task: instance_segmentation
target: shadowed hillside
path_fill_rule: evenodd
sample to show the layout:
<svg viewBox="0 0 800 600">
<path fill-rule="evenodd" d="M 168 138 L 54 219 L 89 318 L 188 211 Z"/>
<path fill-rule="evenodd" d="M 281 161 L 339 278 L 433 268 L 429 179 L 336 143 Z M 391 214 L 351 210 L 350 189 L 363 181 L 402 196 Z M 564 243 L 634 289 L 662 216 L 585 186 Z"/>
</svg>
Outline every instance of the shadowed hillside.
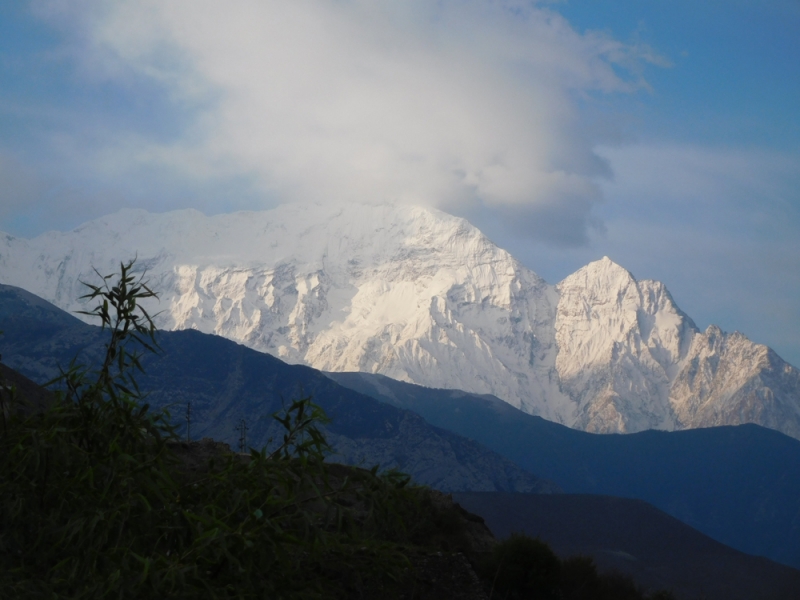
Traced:
<svg viewBox="0 0 800 600">
<path fill-rule="evenodd" d="M 800 442 L 776 431 L 752 425 L 671 432 L 652 431 L 623 435 L 598 435 L 578 431 L 524 413 L 491 396 L 478 396 L 451 390 L 437 390 L 395 381 L 382 376 L 359 373 L 328 373 L 335 381 L 398 407 L 416 411 L 432 424 L 478 441 L 539 476 L 556 482 L 565 492 L 599 494 L 642 499 L 717 540 L 749 554 L 764 556 L 800 569 Z"/>
<path fill-rule="evenodd" d="M 402 469 L 417 481 L 444 491 L 465 490 L 550 492 L 558 488 L 533 476 L 510 461 L 472 441 L 430 425 L 413 411 L 399 410 L 341 386 L 310 367 L 289 365 L 271 356 L 250 349 L 223 338 L 191 331 L 157 332 L 161 354 L 142 357 L 145 373 L 138 378 L 141 389 L 148 391 L 147 401 L 156 408 L 170 407 L 175 423 L 184 428 L 187 403 L 191 402 L 191 438 L 212 437 L 237 447 L 240 434 L 236 429 L 244 419 L 247 426 L 247 446 L 259 448 L 280 437 L 281 430 L 270 416 L 299 397 L 311 396 L 332 419 L 325 432 L 336 453 L 331 459 L 348 464 Z M 4 362 L 40 384 L 58 375 L 58 365 L 67 365 L 75 355 L 85 364 L 96 364 L 103 352 L 103 335 L 99 328 L 86 324 L 21 289 L 0 285 L 0 339 L 0 351 Z"/>
</svg>

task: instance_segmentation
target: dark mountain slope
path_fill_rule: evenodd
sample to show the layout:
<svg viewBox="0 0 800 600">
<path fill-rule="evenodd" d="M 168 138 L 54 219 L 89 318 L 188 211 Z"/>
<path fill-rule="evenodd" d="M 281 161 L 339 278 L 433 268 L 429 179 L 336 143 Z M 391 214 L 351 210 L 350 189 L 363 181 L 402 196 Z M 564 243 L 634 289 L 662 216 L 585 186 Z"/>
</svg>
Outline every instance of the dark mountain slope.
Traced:
<svg viewBox="0 0 800 600">
<path fill-rule="evenodd" d="M 579 555 L 592 556 L 600 570 L 615 570 L 633 577 L 639 584 L 651 589 L 671 589 L 678 598 L 689 600 L 786 600 L 800 597 L 800 571 L 764 559 L 739 552 L 708 537 L 643 501 L 602 496 L 563 494 L 552 496 L 528 494 L 482 493 L 455 493 L 453 498 L 469 511 L 481 515 L 497 537 L 506 539 L 512 532 L 521 531 L 546 541 L 561 557 Z"/>
<path fill-rule="evenodd" d="M 750 554 L 761 555 L 794 567 L 800 567 L 800 442 L 773 430 L 751 425 L 670 432 L 650 431 L 624 435 L 598 435 L 578 431 L 526 414 L 491 396 L 478 396 L 450 390 L 437 390 L 398 382 L 382 376 L 356 373 L 329 373 L 330 377 L 342 384 L 396 406 L 416 411 L 431 423 L 477 441 L 507 457 L 524 468 L 561 486 L 566 492 L 610 495 L 643 499 L 715 539 Z"/>
<path fill-rule="evenodd" d="M 294 399 L 310 394 L 333 420 L 327 429 L 330 443 L 338 453 L 331 459 L 351 464 L 400 468 L 421 482 L 445 491 L 465 490 L 548 491 L 554 488 L 502 457 L 461 436 L 433 427 L 412 411 L 400 410 L 340 386 L 311 368 L 288 365 L 275 358 L 215 336 L 192 331 L 159 332 L 160 356 L 148 355 L 142 360 L 146 373 L 138 378 L 141 389 L 149 392 L 148 402 L 155 407 L 169 407 L 177 423 L 182 424 L 188 402 L 192 405 L 191 437 L 209 436 L 236 446 L 239 435 L 235 428 L 245 419 L 248 446 L 259 448 L 281 433 L 270 415 Z M 58 375 L 58 365 L 66 365 L 77 353 L 80 362 L 91 364 L 100 359 L 104 337 L 100 329 L 86 324 L 21 289 L 0 285 L 0 329 L 6 332 L 0 339 L 0 352 L 4 362 L 40 384 Z"/>
</svg>

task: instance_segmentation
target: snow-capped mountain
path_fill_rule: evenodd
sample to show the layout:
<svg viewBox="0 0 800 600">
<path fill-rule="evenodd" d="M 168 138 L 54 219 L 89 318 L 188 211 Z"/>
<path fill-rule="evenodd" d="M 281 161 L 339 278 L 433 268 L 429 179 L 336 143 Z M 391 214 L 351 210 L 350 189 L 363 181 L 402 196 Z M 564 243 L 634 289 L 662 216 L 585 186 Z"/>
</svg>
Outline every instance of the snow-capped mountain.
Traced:
<svg viewBox="0 0 800 600">
<path fill-rule="evenodd" d="M 556 286 L 560 295 L 555 322 L 557 354 L 556 365 L 562 388 L 577 404 L 573 427 L 596 432 L 633 432 L 651 428 L 668 430 L 754 423 L 775 429 L 800 439 L 800 372 L 784 361 L 768 347 L 754 343 L 738 332 L 727 334 L 712 324 L 704 333 L 675 304 L 665 286 L 661 282 L 646 280 L 638 281 L 625 269 L 605 258 L 578 270 Z"/>
<path fill-rule="evenodd" d="M 92 267 L 106 275 L 135 255 L 160 297 L 158 326 L 168 329 L 192 328 L 226 337 L 294 363 L 303 363 L 326 371 L 367 371 L 423 385 L 493 394 L 531 414 L 590 431 L 631 432 L 650 428 L 673 429 L 754 422 L 800 437 L 800 374 L 766 347 L 757 345 L 737 333 L 728 335 L 712 327 L 703 333 L 677 308 L 662 283 L 638 280 L 607 258 L 590 264 L 553 287 L 461 219 L 431 209 L 403 206 L 284 206 L 271 210 L 208 217 L 191 210 L 159 214 L 128 210 L 93 221 L 67 233 L 50 232 L 31 240 L 0 236 L 0 282 L 24 288 L 68 310 L 80 310 L 81 281 L 98 281 Z"/>
</svg>

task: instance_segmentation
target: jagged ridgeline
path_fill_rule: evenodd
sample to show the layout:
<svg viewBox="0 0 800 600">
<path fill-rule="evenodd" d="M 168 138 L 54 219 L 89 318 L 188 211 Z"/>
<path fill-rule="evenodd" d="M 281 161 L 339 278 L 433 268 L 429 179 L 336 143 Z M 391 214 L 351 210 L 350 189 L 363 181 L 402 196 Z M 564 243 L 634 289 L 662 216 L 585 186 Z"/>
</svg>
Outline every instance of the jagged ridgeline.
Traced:
<svg viewBox="0 0 800 600">
<path fill-rule="evenodd" d="M 106 334 L 105 352 L 97 367 L 70 364 L 56 381 L 58 391 L 33 407 L 3 378 L 0 466 L 0 596 L 7 598 L 156 598 L 373 597 L 385 590 L 402 590 L 412 565 L 407 546 L 430 541 L 448 504 L 423 488 L 411 486 L 407 476 L 325 464 L 327 443 L 319 428 L 326 416 L 307 398 L 295 399 L 277 419 L 284 433 L 273 450 L 234 454 L 217 443 L 187 444 L 178 441 L 167 413 L 149 411 L 136 382 L 143 351 L 157 351 L 154 324 L 138 302 L 154 294 L 125 264 L 118 279 L 108 278 L 90 290 L 87 299 L 100 301 L 90 312 L 101 320 Z M 450 517 L 451 542 L 456 548 L 464 533 Z"/>
<path fill-rule="evenodd" d="M 320 370 L 372 372 L 419 385 L 493 395 L 530 414 L 589 432 L 630 433 L 651 429 L 675 430 L 754 423 L 800 438 L 800 374 L 768 348 L 712 326 L 703 332 L 676 305 L 663 283 L 638 279 L 608 259 L 597 260 L 555 285 L 548 284 L 464 220 L 421 207 L 344 205 L 340 206 L 282 206 L 274 210 L 207 217 L 193 210 L 156 214 L 125 210 L 86 224 L 70 233 L 48 233 L 31 240 L 0 236 L 0 281 L 26 289 L 68 311 L 80 310 L 78 281 L 91 275 L 92 265 L 107 273 L 136 252 L 161 295 L 159 327 L 171 330 L 195 329 L 220 335 L 291 363 L 308 365 Z"/>
</svg>

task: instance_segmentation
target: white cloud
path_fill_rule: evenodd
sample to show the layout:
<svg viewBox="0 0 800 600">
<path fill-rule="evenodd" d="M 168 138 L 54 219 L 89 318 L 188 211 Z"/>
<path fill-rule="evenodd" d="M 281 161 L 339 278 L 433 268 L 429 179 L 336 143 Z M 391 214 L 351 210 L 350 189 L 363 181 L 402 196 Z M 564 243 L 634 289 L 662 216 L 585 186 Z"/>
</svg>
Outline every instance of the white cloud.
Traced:
<svg viewBox="0 0 800 600">
<path fill-rule="evenodd" d="M 126 165 L 155 165 L 198 181 L 250 175 L 264 193 L 281 201 L 406 201 L 436 205 L 458 213 L 490 208 L 509 221 L 528 225 L 533 234 L 565 243 L 584 241 L 593 206 L 601 197 L 595 178 L 608 169 L 593 150 L 599 140 L 579 128 L 577 102 L 597 93 L 627 93 L 643 88 L 642 63 L 664 63 L 650 48 L 627 46 L 601 33 L 577 34 L 561 16 L 529 2 L 478 0 L 404 0 L 295 0 L 288 2 L 253 0 L 140 0 L 110 3 L 86 0 L 41 2 L 38 13 L 65 28 L 71 40 L 70 51 L 81 63 L 84 77 L 106 79 L 120 85 L 145 78 L 163 87 L 175 104 L 194 114 L 190 126 L 168 144 L 135 131 L 110 132 L 92 167 L 102 175 L 118 177 Z"/>
</svg>

